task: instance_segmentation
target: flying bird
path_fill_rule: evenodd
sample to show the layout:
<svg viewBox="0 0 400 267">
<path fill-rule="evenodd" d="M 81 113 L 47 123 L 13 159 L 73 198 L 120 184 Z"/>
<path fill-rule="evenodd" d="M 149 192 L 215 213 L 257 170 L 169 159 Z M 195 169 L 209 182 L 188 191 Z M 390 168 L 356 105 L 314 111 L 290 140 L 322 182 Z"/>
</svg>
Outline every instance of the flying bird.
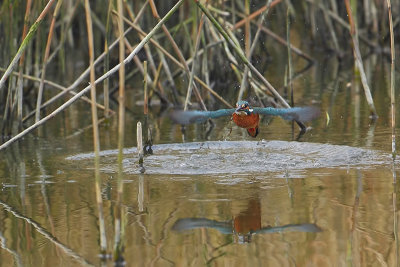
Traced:
<svg viewBox="0 0 400 267">
<path fill-rule="evenodd" d="M 194 123 L 200 123 L 205 121 L 208 119 L 218 118 L 224 116 L 231 116 L 234 123 L 241 128 L 245 128 L 251 137 L 256 137 L 259 132 L 259 127 L 260 115 L 266 115 L 279 116 L 286 120 L 292 120 L 306 122 L 314 119 L 318 117 L 320 113 L 319 109 L 311 106 L 307 107 L 281 108 L 275 108 L 269 107 L 265 108 L 257 107 L 251 107 L 249 103 L 242 100 L 236 103 L 236 109 L 221 109 L 214 111 L 203 111 L 193 110 L 189 111 L 177 110 L 171 112 L 171 119 L 177 123 L 184 125 Z"/>
</svg>

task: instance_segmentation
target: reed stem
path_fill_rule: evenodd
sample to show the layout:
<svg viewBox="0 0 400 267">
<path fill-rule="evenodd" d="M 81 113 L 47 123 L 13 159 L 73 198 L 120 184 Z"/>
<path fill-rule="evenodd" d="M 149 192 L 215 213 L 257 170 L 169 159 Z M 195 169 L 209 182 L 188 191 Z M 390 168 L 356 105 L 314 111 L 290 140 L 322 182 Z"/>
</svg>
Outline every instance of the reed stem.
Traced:
<svg viewBox="0 0 400 267">
<path fill-rule="evenodd" d="M 23 70 L 25 54 L 25 50 L 21 56 L 19 63 L 19 73 L 17 85 L 17 95 L 18 93 L 17 100 L 17 122 L 19 127 L 17 128 L 22 128 L 23 105 L 23 74 L 22 76 Z M 24 40 L 27 34 L 28 30 L 28 23 L 31 11 L 32 1 L 33 0 L 27 0 L 26 7 L 26 9 L 24 19 L 24 25 L 23 29 L 22 40 Z"/>
<path fill-rule="evenodd" d="M 50 51 L 51 43 L 53 36 L 54 29 L 57 16 L 63 1 L 62 0 L 58 0 L 54 11 L 49 30 L 49 32 L 45 50 L 41 74 L 41 81 L 39 85 L 36 107 L 35 122 L 37 122 L 40 118 L 40 111 L 41 103 L 43 95 L 44 84 L 43 80 L 45 79 L 47 63 Z"/>
<path fill-rule="evenodd" d="M 100 146 L 99 136 L 98 121 L 96 102 L 95 72 L 94 65 L 94 51 L 93 30 L 90 5 L 89 0 L 85 0 L 85 9 L 88 38 L 89 63 L 90 69 L 90 80 L 91 102 L 91 107 L 93 130 L 93 137 L 95 157 L 95 173 L 96 195 L 97 205 L 98 205 L 100 233 L 100 244 L 101 254 L 106 255 L 107 245 L 104 220 L 103 211 L 103 206 L 101 194 L 101 184 L 99 160 Z"/>
<path fill-rule="evenodd" d="M 391 119 L 392 137 L 391 143 L 392 155 L 394 161 L 396 157 L 396 143 L 395 126 L 396 128 L 395 117 L 396 110 L 395 103 L 395 46 L 394 39 L 393 24 L 392 11 L 391 4 L 391 0 L 387 0 L 388 11 L 389 25 L 390 34 L 391 54 L 391 80 L 390 84 L 391 100 Z"/>
<path fill-rule="evenodd" d="M 125 120 L 125 66 L 124 62 L 125 54 L 125 45 L 123 17 L 123 5 L 122 0 L 118 0 L 117 3 L 118 18 L 117 21 L 119 40 L 119 59 L 120 63 L 119 74 L 119 90 L 118 101 L 119 105 L 118 122 L 118 166 L 117 189 L 117 198 L 115 210 L 114 232 L 114 243 L 113 256 L 115 264 L 118 265 L 119 262 L 123 262 L 123 258 L 122 253 L 123 253 L 122 224 L 122 208 L 121 204 L 123 189 L 123 152 L 124 142 Z"/>
<path fill-rule="evenodd" d="M 144 157 L 143 142 L 143 134 L 142 125 L 140 121 L 138 122 L 137 123 L 137 147 L 138 159 L 139 169 L 141 173 L 145 173 L 145 169 L 143 165 L 144 161 Z"/>
<path fill-rule="evenodd" d="M 109 1 L 108 6 L 107 12 L 106 27 L 105 32 L 104 49 L 105 57 L 103 66 L 105 74 L 109 69 L 109 52 L 108 41 L 110 33 L 110 23 L 111 13 L 113 1 Z M 104 116 L 107 117 L 109 116 L 109 79 L 105 79 L 103 83 L 103 87 L 104 107 Z"/>
<path fill-rule="evenodd" d="M 25 38 L 22 42 L 16 54 L 11 62 L 0 80 L 0 94 L 2 90 L 7 79 L 10 75 L 18 61 L 22 55 L 30 41 L 39 27 L 43 20 L 45 15 L 47 14 L 55 0 L 49 0 L 49 1 L 35 22 L 30 28 L 28 33 Z"/>
<path fill-rule="evenodd" d="M 258 25 L 257 31 L 254 38 L 253 42 L 251 45 L 249 53 L 247 57 L 250 62 L 250 59 L 253 53 L 258 42 L 259 37 L 261 32 L 262 24 L 269 11 L 270 5 L 271 7 L 271 1 L 273 0 L 267 0 L 265 11 L 260 18 Z M 247 78 L 249 74 L 249 68 L 250 67 L 246 66 L 244 72 L 238 96 L 237 101 L 242 100 L 243 95 L 246 88 L 247 82 Z"/>
<path fill-rule="evenodd" d="M 249 61 L 243 53 L 240 47 L 239 47 L 234 43 L 225 30 L 217 21 L 207 9 L 199 1 L 195 1 L 198 6 L 205 14 L 226 40 L 228 44 L 232 46 L 239 57 L 244 64 L 249 67 L 249 68 L 264 84 L 268 89 L 279 101 L 281 105 L 287 108 L 290 108 L 290 106 L 275 89 L 267 80 Z M 301 121 L 296 121 L 302 130 L 305 131 L 306 129 L 305 125 Z"/>
<path fill-rule="evenodd" d="M 182 52 L 179 48 L 174 39 L 173 38 L 165 25 L 162 25 L 162 29 L 164 33 L 167 37 L 174 50 L 177 55 L 179 60 L 182 64 L 186 73 L 186 74 L 190 81 L 190 71 Z M 193 84 L 194 92 L 203 110 L 207 110 L 207 109 L 201 96 L 196 84 L 195 83 Z M 160 18 L 158 12 L 154 3 L 154 0 L 149 0 L 149 1 L 153 14 L 154 17 L 159 20 Z"/>
<path fill-rule="evenodd" d="M 165 55 L 180 68 L 180 69 L 185 70 L 185 66 L 173 56 L 160 44 L 156 41 L 152 39 L 150 39 L 150 41 L 159 51 Z M 194 79 L 207 90 L 228 107 L 232 108 L 232 105 L 226 101 L 216 92 L 212 89 L 197 76 L 195 74 Z M 125 18 L 124 18 L 126 23 L 128 24 L 134 29 L 139 32 L 140 35 L 146 36 L 147 34 L 141 30 L 138 26 L 134 24 Z"/>
<path fill-rule="evenodd" d="M 4 149 L 25 135 L 43 124 L 55 116 L 73 103 L 89 90 L 90 90 L 90 86 L 87 86 L 73 97 L 59 107 L 51 113 L 34 124 L 27 128 L 4 143 L 0 147 L 0 151 Z M 154 35 L 161 27 L 172 15 L 179 7 L 185 0 L 179 0 L 159 22 L 153 28 L 148 34 L 135 48 L 123 62 L 125 64 L 129 63 L 133 58 Z M 111 69 L 111 70 L 104 74 L 95 81 L 96 85 L 113 74 L 119 70 L 121 63 L 119 63 Z"/>
<path fill-rule="evenodd" d="M 346 7 L 349 19 L 350 27 L 350 32 L 353 44 L 353 48 L 356 66 L 360 72 L 361 80 L 363 87 L 366 99 L 369 106 L 370 111 L 372 119 L 377 119 L 378 117 L 374 104 L 369 85 L 368 84 L 361 56 L 357 35 L 357 27 L 356 27 L 352 13 L 352 11 L 349 0 L 345 0 Z"/>
<path fill-rule="evenodd" d="M 200 43 L 200 39 L 203 26 L 204 22 L 204 14 L 202 14 L 198 28 L 197 33 L 195 47 L 193 53 L 193 59 L 192 68 L 190 73 L 188 86 L 186 98 L 184 105 L 184 110 L 187 110 L 189 101 L 191 96 L 192 90 L 194 84 L 193 82 L 196 66 L 197 55 Z"/>
</svg>

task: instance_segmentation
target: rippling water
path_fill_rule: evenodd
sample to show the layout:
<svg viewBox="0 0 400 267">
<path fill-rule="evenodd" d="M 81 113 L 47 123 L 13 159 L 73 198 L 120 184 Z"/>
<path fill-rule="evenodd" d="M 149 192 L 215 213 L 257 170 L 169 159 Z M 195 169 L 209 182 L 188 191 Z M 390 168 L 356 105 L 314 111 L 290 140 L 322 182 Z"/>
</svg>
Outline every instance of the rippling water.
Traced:
<svg viewBox="0 0 400 267">
<path fill-rule="evenodd" d="M 197 142 L 178 144 L 162 144 L 153 146 L 154 154 L 147 156 L 145 162 L 146 174 L 175 174 L 179 175 L 226 174 L 244 174 L 253 175 L 259 173 L 271 173 L 275 174 L 295 172 L 297 176 L 307 169 L 332 168 L 376 168 L 382 166 L 390 166 L 392 162 L 392 156 L 387 153 L 366 149 L 340 145 L 323 144 L 302 142 L 272 141 L 219 141 Z M 125 158 L 123 169 L 125 173 L 130 174 L 140 173 L 136 148 L 124 149 Z M 101 151 L 102 163 L 99 169 L 104 172 L 116 173 L 117 150 Z M 73 155 L 65 158 L 75 165 L 78 161 L 80 168 L 86 169 L 94 166 L 92 161 L 86 159 L 94 159 L 94 153 Z"/>
</svg>

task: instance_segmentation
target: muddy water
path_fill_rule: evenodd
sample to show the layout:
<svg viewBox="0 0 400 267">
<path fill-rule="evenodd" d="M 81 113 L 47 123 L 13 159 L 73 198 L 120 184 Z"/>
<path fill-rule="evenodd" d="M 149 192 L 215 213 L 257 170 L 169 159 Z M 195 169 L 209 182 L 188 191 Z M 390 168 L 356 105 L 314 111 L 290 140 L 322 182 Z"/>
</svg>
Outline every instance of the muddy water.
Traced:
<svg viewBox="0 0 400 267">
<path fill-rule="evenodd" d="M 121 255 L 127 266 L 202 266 L 206 265 L 247 266 L 397 266 L 399 253 L 398 228 L 398 161 L 392 162 L 390 155 L 390 123 L 387 65 L 372 57 L 365 60 L 370 66 L 369 78 L 380 117 L 377 122 L 370 122 L 367 109 L 360 85 L 352 81 L 349 70 L 339 70 L 318 62 L 300 78 L 295 81 L 295 98 L 299 105 L 313 103 L 323 110 L 322 117 L 308 125 L 313 128 L 296 142 L 297 128 L 293 134 L 291 124 L 278 118 L 262 123 L 258 139 L 252 139 L 242 130 L 230 124 L 227 118 L 215 119 L 216 127 L 207 135 L 205 125 L 188 125 L 185 135 L 153 106 L 150 116 L 154 139 L 154 154 L 145 158 L 146 173 L 140 174 L 136 161 L 136 122 L 143 119 L 140 106 L 135 105 L 136 94 L 132 94 L 128 100 L 125 150 L 122 172 L 118 173 L 117 152 L 117 117 L 112 117 L 107 126 L 101 126 L 100 133 L 102 153 L 100 163 L 101 193 L 107 254 L 112 255 L 118 218 L 121 227 L 118 235 L 123 248 Z M 58 266 L 101 265 L 100 228 L 96 191 L 89 108 L 86 103 L 77 103 L 60 116 L 2 153 L 0 160 L 0 258 L 1 266 Z M 118 204 L 117 179 L 123 180 L 122 193 Z M 103 263 L 112 267 L 114 261 L 107 259 Z"/>
</svg>

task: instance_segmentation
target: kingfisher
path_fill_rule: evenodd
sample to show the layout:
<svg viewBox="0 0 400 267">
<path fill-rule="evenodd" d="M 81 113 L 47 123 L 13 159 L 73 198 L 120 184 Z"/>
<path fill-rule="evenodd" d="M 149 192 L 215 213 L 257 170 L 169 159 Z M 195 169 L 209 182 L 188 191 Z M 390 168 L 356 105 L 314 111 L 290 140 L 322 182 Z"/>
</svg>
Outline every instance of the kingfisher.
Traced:
<svg viewBox="0 0 400 267">
<path fill-rule="evenodd" d="M 266 115 L 279 116 L 286 120 L 294 120 L 304 122 L 312 120 L 318 117 L 320 113 L 319 109 L 311 106 L 305 107 L 281 108 L 277 108 L 269 107 L 265 108 L 257 107 L 252 108 L 247 101 L 241 100 L 236 103 L 236 109 L 221 109 L 214 111 L 202 111 L 194 110 L 188 111 L 176 110 L 171 113 L 171 118 L 177 123 L 184 125 L 194 123 L 200 123 L 205 121 L 208 119 L 216 118 L 224 116 L 231 116 L 234 123 L 241 128 L 245 128 L 250 136 L 255 138 L 259 132 L 259 127 L 260 115 Z"/>
</svg>

